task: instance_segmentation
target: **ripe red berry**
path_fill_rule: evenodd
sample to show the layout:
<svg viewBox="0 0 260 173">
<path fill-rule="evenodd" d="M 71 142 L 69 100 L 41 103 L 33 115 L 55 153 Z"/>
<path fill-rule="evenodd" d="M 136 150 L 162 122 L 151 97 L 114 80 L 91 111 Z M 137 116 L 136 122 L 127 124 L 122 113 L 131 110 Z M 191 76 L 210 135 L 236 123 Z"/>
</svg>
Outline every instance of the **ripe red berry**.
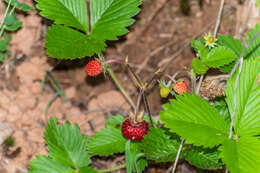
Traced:
<svg viewBox="0 0 260 173">
<path fill-rule="evenodd" d="M 181 81 L 177 82 L 174 86 L 174 91 L 178 94 L 182 95 L 184 93 L 188 92 L 188 87 L 186 83 L 184 82 L 186 81 Z"/>
<path fill-rule="evenodd" d="M 92 60 L 86 65 L 85 70 L 87 74 L 87 75 L 95 77 L 95 76 L 99 75 L 102 71 L 102 67 L 101 63 L 97 60 Z"/>
<path fill-rule="evenodd" d="M 148 123 L 144 121 L 136 123 L 130 123 L 132 122 L 128 119 L 127 119 L 123 122 L 122 127 L 122 132 L 123 136 L 124 136 L 129 139 L 135 141 L 142 140 L 144 135 L 146 135 L 149 129 L 148 124 Z"/>
</svg>

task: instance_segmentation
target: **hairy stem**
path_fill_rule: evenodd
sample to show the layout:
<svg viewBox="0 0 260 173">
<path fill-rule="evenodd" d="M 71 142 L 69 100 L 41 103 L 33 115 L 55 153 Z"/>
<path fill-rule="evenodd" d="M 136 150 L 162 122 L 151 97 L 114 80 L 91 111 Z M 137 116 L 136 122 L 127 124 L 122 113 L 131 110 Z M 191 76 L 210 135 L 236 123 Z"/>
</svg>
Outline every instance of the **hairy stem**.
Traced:
<svg viewBox="0 0 260 173">
<path fill-rule="evenodd" d="M 0 27 L 1 28 L 0 31 L 1 29 L 0 34 L 0 38 L 2 35 L 5 27 L 4 26 L 4 22 L 7 15 L 12 1 L 10 0 L 6 9 L 5 12 L 4 16 L 1 22 Z"/>
<path fill-rule="evenodd" d="M 119 165 L 113 168 L 106 169 L 100 170 L 97 171 L 100 173 L 106 173 L 118 170 L 126 167 L 126 164 L 121 164 L 123 165 Z"/>
<path fill-rule="evenodd" d="M 134 103 L 125 90 L 120 83 L 116 77 L 114 73 L 108 64 L 107 66 L 106 64 L 106 69 L 109 74 L 114 82 L 115 84 L 127 100 L 134 110 L 136 109 L 136 107 Z"/>
</svg>

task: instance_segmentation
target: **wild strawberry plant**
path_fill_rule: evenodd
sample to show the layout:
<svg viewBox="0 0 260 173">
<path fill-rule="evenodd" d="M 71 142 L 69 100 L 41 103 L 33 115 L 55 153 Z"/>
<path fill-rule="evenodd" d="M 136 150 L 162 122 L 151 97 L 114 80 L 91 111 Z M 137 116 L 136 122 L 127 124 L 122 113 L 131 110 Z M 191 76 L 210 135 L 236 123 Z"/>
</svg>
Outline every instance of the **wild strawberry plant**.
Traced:
<svg viewBox="0 0 260 173">
<path fill-rule="evenodd" d="M 33 8 L 29 6 L 24 3 L 20 2 L 17 0 L 5 0 L 6 6 L 5 14 L 4 17 L 1 21 L 0 28 L 0 62 L 3 62 L 7 56 L 10 56 L 10 52 L 8 48 L 8 45 L 11 40 L 11 37 L 10 32 L 17 31 L 22 26 L 22 22 L 15 16 L 14 12 L 17 11 L 21 10 L 24 11 L 32 10 Z"/>
<path fill-rule="evenodd" d="M 229 35 L 220 35 L 216 37 L 210 34 L 205 35 L 205 37 L 192 41 L 192 46 L 197 53 L 197 57 L 192 61 L 192 69 L 190 73 L 194 80 L 194 75 L 205 75 L 210 68 L 215 68 L 230 74 L 225 91 L 225 97 L 216 100 L 212 100 L 213 104 L 201 98 L 193 92 L 189 93 L 188 85 L 183 81 L 160 82 L 162 96 L 166 97 L 170 94 L 175 95 L 177 99 L 171 99 L 169 103 L 165 104 L 160 114 L 160 121 L 156 122 L 149 116 L 145 116 L 138 110 L 140 102 L 136 105 L 135 114 L 125 118 L 120 115 L 110 116 L 102 130 L 89 137 L 81 133 L 79 127 L 68 122 L 57 126 L 57 119 L 50 119 L 46 127 L 44 136 L 49 154 L 48 156 L 37 156 L 30 164 L 29 173 L 44 173 L 48 172 L 57 173 L 63 172 L 76 173 L 108 172 L 121 168 L 126 168 L 127 173 L 143 171 L 150 161 L 161 162 L 173 162 L 176 158 L 177 154 L 191 164 L 202 169 L 221 169 L 226 168 L 233 173 L 250 173 L 260 172 L 260 87 L 259 83 L 260 65 L 259 59 L 260 53 L 260 39 L 259 34 L 260 24 L 249 32 L 244 47 L 241 42 Z M 131 25 L 135 21 L 131 18 L 139 12 L 140 0 L 92 0 L 88 3 L 84 0 L 37 0 L 37 8 L 41 11 L 40 14 L 54 21 L 54 23 L 47 32 L 46 42 L 47 54 L 52 57 L 63 59 L 74 59 L 89 56 L 98 55 L 99 59 L 90 61 L 85 70 L 89 76 L 95 76 L 104 71 L 109 73 L 114 80 L 115 77 L 101 53 L 106 49 L 105 40 L 116 40 L 118 36 L 128 33 L 126 27 Z M 107 156 L 124 152 L 126 163 L 115 168 L 106 170 L 98 170 L 91 166 L 91 158 L 95 156 Z M 145 86 L 137 77 L 135 81 L 140 88 L 139 101 L 144 96 Z M 178 152 L 179 146 L 185 142 L 182 151 Z M 145 96 L 143 99 L 146 106 Z"/>
</svg>

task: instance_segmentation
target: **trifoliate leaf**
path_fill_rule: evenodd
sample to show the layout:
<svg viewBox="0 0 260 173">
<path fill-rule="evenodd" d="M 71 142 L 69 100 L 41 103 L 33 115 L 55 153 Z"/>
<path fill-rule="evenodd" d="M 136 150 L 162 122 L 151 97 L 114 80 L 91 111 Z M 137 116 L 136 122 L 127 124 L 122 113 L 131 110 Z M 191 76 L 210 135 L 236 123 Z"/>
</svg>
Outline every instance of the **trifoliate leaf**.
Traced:
<svg viewBox="0 0 260 173">
<path fill-rule="evenodd" d="M 135 21 L 131 17 L 135 16 L 140 10 L 138 7 L 141 3 L 141 0 L 93 0 L 91 1 L 90 2 L 90 6 L 91 28 L 91 34 L 95 35 L 104 40 L 117 40 L 117 36 L 120 36 L 125 34 L 129 31 L 125 28 L 129 26 Z"/>
<path fill-rule="evenodd" d="M 94 0 L 90 1 L 90 19 L 91 29 L 89 26 L 86 1 L 84 0 L 65 0 L 61 1 L 57 0 L 37 0 L 37 7 L 41 10 L 40 14 L 50 19 L 54 20 L 56 24 L 63 24 L 66 26 L 55 25 L 47 32 L 46 45 L 48 55 L 56 58 L 69 59 L 81 58 L 87 56 L 92 56 L 101 53 L 106 47 L 105 40 L 116 40 L 117 37 L 127 33 L 129 31 L 125 28 L 129 26 L 135 21 L 131 18 L 138 13 L 141 0 Z M 68 27 L 72 27 L 84 31 L 84 33 L 79 32 Z"/>
<path fill-rule="evenodd" d="M 260 56 L 260 36 L 259 36 L 249 45 L 248 46 L 247 50 L 246 50 L 244 58 L 246 59 L 251 58 L 256 58 Z M 260 31 L 260 24 L 257 24 L 254 28 L 250 30 L 246 39 L 246 44 L 248 44 L 250 40 L 254 37 L 256 33 Z"/>
<path fill-rule="evenodd" d="M 192 46 L 196 51 L 197 52 L 199 57 L 202 59 L 206 58 L 208 53 L 210 52 L 208 51 L 210 51 L 208 47 L 205 46 L 205 43 L 203 38 L 199 38 L 198 40 L 192 40 Z"/>
<path fill-rule="evenodd" d="M 79 168 L 78 173 L 97 173 L 99 172 L 95 170 L 94 167 L 87 166 L 89 167 L 83 167 Z"/>
<path fill-rule="evenodd" d="M 46 156 L 36 156 L 36 158 L 30 162 L 29 169 L 28 173 L 76 173 L 74 169 L 72 169 L 69 165 L 65 165 Z"/>
<path fill-rule="evenodd" d="M 93 37 L 93 35 L 86 35 L 70 28 L 59 25 L 53 25 L 47 32 L 47 37 L 45 38 L 47 50 L 47 54 L 52 57 L 60 58 L 65 59 L 69 59 L 82 58 L 86 56 L 91 56 L 95 53 L 100 53 L 104 50 L 106 45 L 103 40 L 97 40 L 99 39 Z"/>
<path fill-rule="evenodd" d="M 202 59 L 202 62 L 208 66 L 208 67 L 217 68 L 225 65 L 230 63 L 236 59 L 236 54 L 229 48 L 223 47 L 222 45 L 211 50 L 207 55 L 207 57 Z"/>
<path fill-rule="evenodd" d="M 242 137 L 237 140 L 227 140 L 219 149 L 221 152 L 220 156 L 225 164 L 226 164 L 227 169 L 233 173 L 256 173 L 260 172 L 260 139 L 259 139 L 255 137 Z"/>
<path fill-rule="evenodd" d="M 81 30 L 87 32 L 89 31 L 89 28 L 87 12 L 87 5 L 86 0 L 47 0 L 49 1 L 43 0 L 36 0 L 38 9 L 41 10 L 40 14 L 45 17 L 49 19 L 54 20 L 56 24 L 63 24 L 67 26 L 73 27 Z M 63 37 L 59 37 L 60 40 Z M 74 43 L 69 43 L 72 44 L 76 44 Z M 62 33 L 59 34 L 62 35 Z"/>
<path fill-rule="evenodd" d="M 186 143 L 197 145 L 195 146 L 213 147 L 220 144 L 228 138 L 229 129 L 229 125 L 224 119 L 217 111 L 214 107 L 210 106 L 208 102 L 202 99 L 198 96 L 194 94 L 190 95 L 185 93 L 183 96 L 177 96 L 177 100 L 171 100 L 171 103 L 163 105 L 164 110 L 160 114 L 160 119 L 165 125 L 171 131 L 176 133 L 186 140 Z"/>
<path fill-rule="evenodd" d="M 92 136 L 88 145 L 89 152 L 90 152 L 95 155 L 110 155 L 116 153 L 123 152 L 125 148 L 125 144 L 127 140 L 127 139 L 123 137 L 122 133 L 120 128 L 116 128 L 111 126 L 107 126 L 107 127 L 102 129 L 101 131 L 96 133 Z"/>
<path fill-rule="evenodd" d="M 206 73 L 208 69 L 209 68 L 198 59 L 196 58 L 192 60 L 192 68 L 196 74 L 197 74 L 201 75 Z"/>
<path fill-rule="evenodd" d="M 218 37 L 218 44 L 224 47 L 230 48 L 236 55 L 237 59 L 238 59 L 241 54 L 243 49 L 243 45 L 242 45 L 241 41 L 236 39 L 230 35 L 227 35 L 225 36 L 221 34 L 219 34 Z"/>
<path fill-rule="evenodd" d="M 63 125 L 57 126 L 57 119 L 52 119 L 47 123 L 45 134 L 44 134 L 46 142 L 48 146 L 48 150 L 51 157 L 55 160 L 59 162 L 69 166 L 73 168 L 77 168 L 87 166 L 90 162 L 90 157 L 87 151 L 87 147 L 88 137 L 80 133 L 80 128 L 76 125 L 72 126 L 69 122 L 67 122 Z"/>
<path fill-rule="evenodd" d="M 144 140 L 142 142 L 142 148 L 144 151 L 145 155 L 148 160 L 154 160 L 157 162 L 166 162 L 175 160 L 175 159 L 180 143 L 175 140 L 170 139 L 170 136 L 167 136 L 161 128 L 150 128 L 150 130 L 147 135 L 144 136 Z"/>
<path fill-rule="evenodd" d="M 115 127 L 120 127 L 124 120 L 124 117 L 122 115 L 118 114 L 115 116 L 111 116 L 107 119 L 109 120 L 106 120 L 106 127 L 110 126 Z"/>
<path fill-rule="evenodd" d="M 190 149 L 183 150 L 183 156 L 190 164 L 202 169 L 217 169 L 222 168 L 222 163 L 220 162 L 219 153 L 213 149 L 207 149 L 200 147 L 193 147 Z"/>
<path fill-rule="evenodd" d="M 235 131 L 238 136 L 246 136 L 244 135 L 252 136 L 260 134 L 260 86 L 257 82 L 258 80 L 258 76 L 260 73 L 260 61 L 249 59 L 244 61 L 241 74 L 240 74 L 236 96 L 236 106 L 237 108 L 234 126 Z M 238 73 L 238 69 L 231 79 L 228 79 L 228 86 L 225 90 L 226 96 L 227 96 L 226 100 L 228 105 L 229 111 L 231 116 L 233 116 L 234 110 L 234 103 L 233 99 L 234 95 L 234 91 L 236 80 L 236 76 Z"/>
<path fill-rule="evenodd" d="M 144 170 L 147 165 L 147 161 L 143 159 L 140 158 L 144 156 L 145 155 L 141 152 L 140 143 L 138 142 L 134 142 L 130 140 L 128 140 L 125 145 L 125 149 L 126 165 L 127 173 L 130 173 L 135 172 L 140 173 Z"/>
</svg>

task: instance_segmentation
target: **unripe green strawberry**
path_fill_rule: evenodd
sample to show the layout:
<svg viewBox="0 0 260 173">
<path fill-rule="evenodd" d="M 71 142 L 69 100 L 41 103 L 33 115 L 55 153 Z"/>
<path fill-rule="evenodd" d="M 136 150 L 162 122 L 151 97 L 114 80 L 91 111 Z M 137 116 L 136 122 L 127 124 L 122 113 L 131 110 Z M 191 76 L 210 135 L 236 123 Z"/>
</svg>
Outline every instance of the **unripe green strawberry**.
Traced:
<svg viewBox="0 0 260 173">
<path fill-rule="evenodd" d="M 182 95 L 184 93 L 188 92 L 188 87 L 185 81 L 181 80 L 179 81 L 175 84 L 173 88 L 174 88 L 174 91 L 178 94 Z"/>
<path fill-rule="evenodd" d="M 163 98 L 167 98 L 170 92 L 170 89 L 166 87 L 161 87 L 160 90 L 160 96 Z"/>
</svg>

